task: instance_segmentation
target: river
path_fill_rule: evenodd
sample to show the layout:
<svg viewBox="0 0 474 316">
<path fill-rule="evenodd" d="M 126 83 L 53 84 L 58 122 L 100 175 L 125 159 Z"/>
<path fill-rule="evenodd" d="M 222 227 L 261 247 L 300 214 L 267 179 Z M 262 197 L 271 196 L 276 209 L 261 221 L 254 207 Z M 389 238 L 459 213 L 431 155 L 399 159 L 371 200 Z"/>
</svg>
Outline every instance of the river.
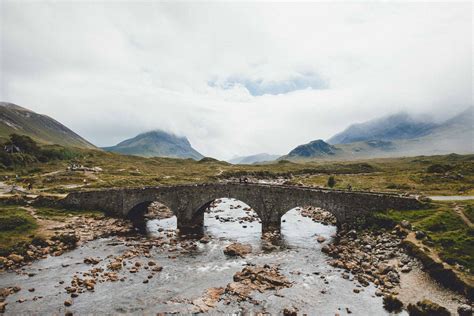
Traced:
<svg viewBox="0 0 474 316">
<path fill-rule="evenodd" d="M 293 283 L 291 287 L 276 291 L 254 292 L 252 298 L 259 303 L 233 301 L 226 306 L 222 300 L 210 313 L 260 312 L 279 313 L 285 308 L 297 307 L 300 313 L 312 315 L 389 315 L 382 307 L 382 298 L 374 295 L 376 288 L 372 285 L 361 289 L 359 294 L 352 292 L 357 283 L 343 278 L 340 269 L 335 269 L 328 264 L 328 258 L 320 251 L 323 244 L 316 242 L 316 236 L 325 236 L 327 244 L 336 232 L 336 227 L 322 225 L 300 215 L 297 209 L 291 210 L 282 218 L 282 249 L 266 253 L 261 248 L 261 224 L 257 221 L 240 223 L 229 219 L 246 216 L 244 203 L 229 199 L 224 199 L 205 214 L 205 231 L 211 238 L 208 244 L 196 243 L 198 248 L 189 253 L 171 252 L 161 248 L 153 248 L 150 252 L 151 257 L 139 257 L 129 261 L 131 265 L 136 261 L 146 262 L 153 259 L 164 269 L 144 284 L 150 272 L 144 268 L 133 274 L 123 271 L 119 274 L 127 277 L 124 281 L 97 283 L 94 293 L 88 291 L 73 299 L 73 306 L 64 307 L 64 300 L 71 298 L 64 289 L 70 282 L 74 274 L 87 271 L 92 267 L 83 263 L 84 258 L 90 256 L 104 259 L 124 253 L 130 248 L 130 242 L 118 237 L 99 239 L 85 244 L 59 257 L 50 257 L 33 263 L 23 269 L 25 274 L 21 275 L 11 272 L 0 274 L 1 287 L 19 285 L 23 290 L 7 298 L 8 305 L 6 315 L 35 314 L 63 314 L 67 310 L 77 314 L 96 314 L 105 315 L 121 313 L 131 313 L 152 315 L 160 312 L 177 313 L 191 313 L 197 311 L 192 301 L 202 296 L 206 289 L 213 287 L 224 287 L 232 281 L 233 275 L 248 264 L 265 265 L 278 265 L 281 272 Z M 151 220 L 146 224 L 151 238 L 171 233 L 176 226 L 176 217 L 162 220 Z M 223 252 L 224 247 L 234 241 L 252 244 L 253 252 L 244 259 L 226 257 Z M 106 259 L 96 266 L 106 268 Z M 20 298 L 24 299 L 24 303 L 15 303 Z M 27 288 L 35 288 L 35 292 L 28 292 Z M 43 298 L 34 300 L 35 295 Z M 28 273 L 36 274 L 29 278 Z"/>
</svg>

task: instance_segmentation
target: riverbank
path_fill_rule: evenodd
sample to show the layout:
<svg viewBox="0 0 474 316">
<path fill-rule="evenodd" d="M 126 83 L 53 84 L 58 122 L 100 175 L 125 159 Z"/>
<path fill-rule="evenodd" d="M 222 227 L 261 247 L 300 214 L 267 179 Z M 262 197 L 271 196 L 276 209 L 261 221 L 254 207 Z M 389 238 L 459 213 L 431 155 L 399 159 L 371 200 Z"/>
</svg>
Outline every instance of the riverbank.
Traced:
<svg viewBox="0 0 474 316">
<path fill-rule="evenodd" d="M 405 306 L 416 301 L 406 300 L 406 284 L 416 284 L 418 292 L 417 300 L 428 298 L 448 308 L 453 314 L 464 301 L 454 293 L 438 288 L 430 278 L 420 279 L 425 273 L 418 266 L 416 260 L 407 256 L 399 246 L 400 237 L 390 231 L 372 235 L 366 232 L 336 232 L 330 214 L 314 207 L 290 211 L 282 219 L 281 242 L 267 249 L 267 241 L 261 241 L 261 224 L 253 211 L 241 202 L 225 199 L 216 202 L 205 216 L 206 237 L 200 240 L 180 239 L 176 227 L 176 220 L 158 206 L 155 211 L 160 219 L 148 219 L 149 237 L 132 234 L 111 233 L 107 238 L 100 237 L 82 241 L 76 248 L 57 256 L 50 255 L 8 272 L 0 272 L 0 280 L 5 286 L 3 301 L 6 315 L 15 315 L 34 310 L 40 313 L 150 313 L 189 313 L 210 312 L 215 313 L 252 312 L 324 314 L 382 315 L 390 313 L 383 308 L 384 295 L 397 294 Z M 241 257 L 227 256 L 223 250 L 235 241 L 252 247 L 249 252 Z M 75 234 L 90 231 L 88 226 L 99 227 L 105 218 L 88 218 L 93 222 L 76 227 Z M 337 258 L 328 257 L 322 251 L 328 247 L 338 247 Z M 383 269 L 381 273 L 372 269 L 376 263 L 395 267 Z M 111 232 L 115 224 L 103 225 Z M 399 276 L 399 283 L 395 281 L 394 273 Z M 335 264 L 333 260 L 340 260 L 343 264 Z M 409 273 L 400 271 L 410 269 Z"/>
</svg>

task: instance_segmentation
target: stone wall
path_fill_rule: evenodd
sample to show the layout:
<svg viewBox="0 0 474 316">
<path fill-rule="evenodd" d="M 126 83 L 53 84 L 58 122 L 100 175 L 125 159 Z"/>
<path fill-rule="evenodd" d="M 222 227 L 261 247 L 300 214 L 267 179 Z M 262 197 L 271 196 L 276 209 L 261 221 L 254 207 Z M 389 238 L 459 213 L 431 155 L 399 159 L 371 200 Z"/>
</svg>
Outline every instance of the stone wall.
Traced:
<svg viewBox="0 0 474 316">
<path fill-rule="evenodd" d="M 102 210 L 111 216 L 126 217 L 132 212 L 144 212 L 145 207 L 136 207 L 155 201 L 159 202 L 169 207 L 177 217 L 179 229 L 192 229 L 202 227 L 205 208 L 213 201 L 220 198 L 235 198 L 247 204 L 254 209 L 262 221 L 262 230 L 279 230 L 281 218 L 286 212 L 295 207 L 310 205 L 323 208 L 333 213 L 338 220 L 338 224 L 349 223 L 364 217 L 370 212 L 391 209 L 405 210 L 421 208 L 423 204 L 416 199 L 389 194 L 327 190 L 304 187 L 256 184 L 224 183 L 226 184 L 210 184 L 152 187 L 130 189 L 126 188 L 71 193 L 61 202 L 66 206 L 76 208 Z"/>
</svg>

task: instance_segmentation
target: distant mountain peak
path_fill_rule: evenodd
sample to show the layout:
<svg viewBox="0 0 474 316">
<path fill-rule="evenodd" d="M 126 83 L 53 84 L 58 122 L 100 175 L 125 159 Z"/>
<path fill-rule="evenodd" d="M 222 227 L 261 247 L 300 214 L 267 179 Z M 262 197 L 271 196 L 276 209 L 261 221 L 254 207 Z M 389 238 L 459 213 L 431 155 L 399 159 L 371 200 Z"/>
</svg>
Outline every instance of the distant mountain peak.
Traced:
<svg viewBox="0 0 474 316">
<path fill-rule="evenodd" d="M 158 157 L 181 158 L 191 158 L 197 160 L 203 159 L 201 158 L 205 157 L 194 149 L 187 138 L 180 136 L 157 129 L 142 133 L 130 139 L 125 140 L 114 146 L 102 148 L 108 151 L 132 155 L 147 157 Z"/>
<path fill-rule="evenodd" d="M 415 117 L 405 112 L 402 112 L 361 123 L 351 125 L 342 132 L 334 136 L 326 142 L 319 139 L 299 146 L 294 149 L 287 155 L 278 159 L 299 160 L 328 159 L 336 159 L 341 160 L 367 158 L 425 155 L 456 153 L 470 154 L 474 152 L 472 141 L 474 134 L 474 107 L 471 106 L 453 117 L 441 123 L 435 123 L 419 117 Z"/>
<path fill-rule="evenodd" d="M 308 158 L 319 157 L 332 156 L 337 154 L 341 150 L 327 143 L 321 139 L 317 139 L 306 144 L 300 145 L 288 153 L 287 157 L 299 157 Z"/>
<path fill-rule="evenodd" d="M 400 112 L 391 115 L 375 119 L 362 123 L 353 124 L 340 133 L 339 133 L 328 139 L 328 143 L 333 144 L 345 144 L 362 141 L 379 140 L 388 141 L 404 139 L 411 139 L 427 135 L 435 128 L 439 125 L 436 123 L 416 118 L 405 112 Z"/>
</svg>

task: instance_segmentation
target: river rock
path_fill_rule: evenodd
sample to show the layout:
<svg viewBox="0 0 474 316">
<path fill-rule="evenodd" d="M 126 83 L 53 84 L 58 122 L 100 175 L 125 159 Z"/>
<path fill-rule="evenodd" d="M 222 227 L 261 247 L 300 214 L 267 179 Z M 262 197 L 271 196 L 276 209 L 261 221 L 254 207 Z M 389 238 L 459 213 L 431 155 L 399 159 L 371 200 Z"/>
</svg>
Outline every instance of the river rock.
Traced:
<svg viewBox="0 0 474 316">
<path fill-rule="evenodd" d="M 247 299 L 252 291 L 257 290 L 263 292 L 270 289 L 275 290 L 291 286 L 291 284 L 285 276 L 281 275 L 276 267 L 271 267 L 267 265 L 263 266 L 249 266 L 244 268 L 241 272 L 237 272 L 234 276 L 234 282 L 230 283 L 226 288 L 226 293 L 236 295 L 241 300 Z"/>
<path fill-rule="evenodd" d="M 229 256 L 238 256 L 243 257 L 247 254 L 251 253 L 252 251 L 252 246 L 248 244 L 234 243 L 229 245 L 224 249 L 224 253 Z"/>
<path fill-rule="evenodd" d="M 386 310 L 392 313 L 393 312 L 400 312 L 403 307 L 403 304 L 396 296 L 392 295 L 385 295 L 383 299 L 383 305 Z"/>
<path fill-rule="evenodd" d="M 210 242 L 211 240 L 212 239 L 208 236 L 206 235 L 202 237 L 199 241 L 201 243 L 206 244 Z"/>
<path fill-rule="evenodd" d="M 411 229 L 412 227 L 411 223 L 410 222 L 406 220 L 402 220 L 400 223 L 400 226 L 403 228 L 407 229 Z"/>
<path fill-rule="evenodd" d="M 110 270 L 115 271 L 121 270 L 123 266 L 122 261 L 117 260 L 112 262 L 106 267 Z"/>
<path fill-rule="evenodd" d="M 463 304 L 458 307 L 457 311 L 459 315 L 460 316 L 472 316 L 473 314 L 473 307 L 469 305 L 465 304 Z"/>
<path fill-rule="evenodd" d="M 410 315 L 417 316 L 449 316 L 451 315 L 449 311 L 444 307 L 437 304 L 429 300 L 425 299 L 416 303 L 416 305 L 412 304 L 408 305 L 407 309 Z"/>
<path fill-rule="evenodd" d="M 6 307 L 8 303 L 4 302 L 0 302 L 0 313 L 4 313 L 6 309 Z"/>
<path fill-rule="evenodd" d="M 298 309 L 293 307 L 294 308 L 285 308 L 283 311 L 283 315 L 286 316 L 297 316 L 298 314 Z"/>
<path fill-rule="evenodd" d="M 426 237 L 426 233 L 422 231 L 416 231 L 415 234 L 416 239 L 424 239 Z"/>
<path fill-rule="evenodd" d="M 208 311 L 216 306 L 222 294 L 224 294 L 225 289 L 221 287 L 217 288 L 211 288 L 207 289 L 204 295 L 200 298 L 193 300 L 193 305 L 195 305 L 198 309 L 197 313 L 203 313 L 208 312 Z"/>
<path fill-rule="evenodd" d="M 87 257 L 84 259 L 84 263 L 89 264 L 95 265 L 99 263 L 102 260 L 99 258 Z"/>
<path fill-rule="evenodd" d="M 7 258 L 15 263 L 22 263 L 24 259 L 24 257 L 20 255 L 18 255 L 14 253 L 10 254 Z"/>
<path fill-rule="evenodd" d="M 317 242 L 320 243 L 322 243 L 326 241 L 326 238 L 322 236 L 318 236 L 317 238 Z"/>
</svg>

